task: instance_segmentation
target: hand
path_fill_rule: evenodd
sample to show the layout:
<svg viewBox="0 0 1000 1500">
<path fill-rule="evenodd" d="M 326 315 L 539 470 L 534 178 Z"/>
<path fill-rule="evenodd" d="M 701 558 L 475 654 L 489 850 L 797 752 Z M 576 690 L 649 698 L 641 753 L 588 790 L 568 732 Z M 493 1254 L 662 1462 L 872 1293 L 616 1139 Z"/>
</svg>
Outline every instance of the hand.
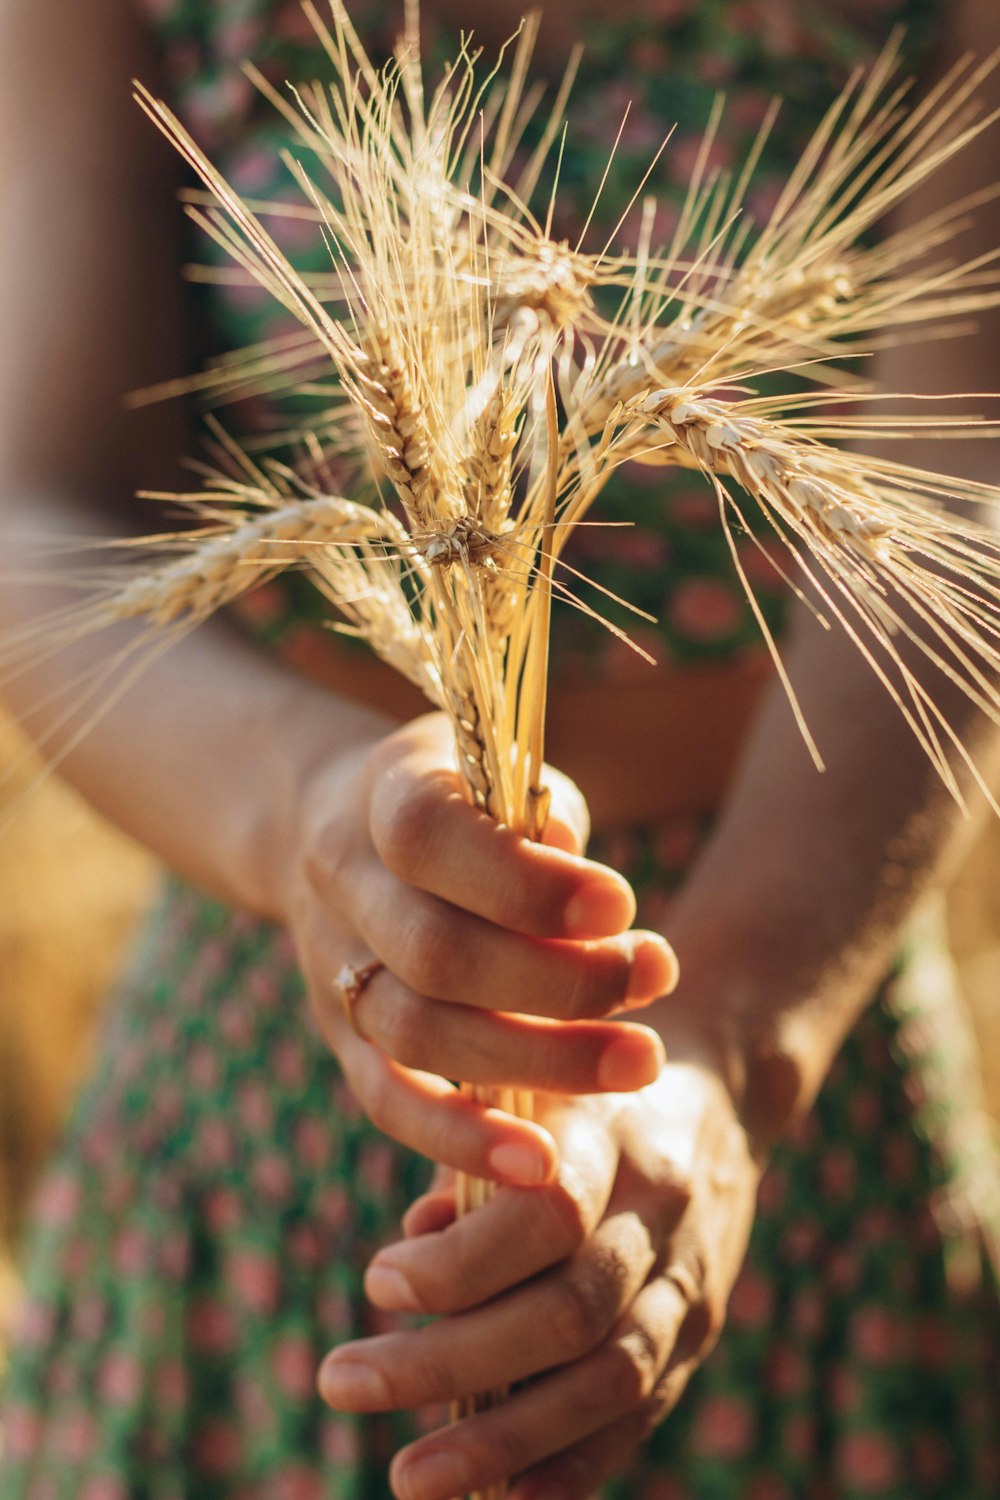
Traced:
<svg viewBox="0 0 1000 1500">
<path fill-rule="evenodd" d="M 367 1411 L 408 1408 L 513 1384 L 508 1402 L 416 1441 L 396 1456 L 389 1478 L 399 1500 L 444 1500 L 516 1477 L 515 1500 L 584 1500 L 602 1480 L 626 1465 L 634 1449 L 675 1405 L 695 1368 L 714 1345 L 749 1238 L 760 1168 L 719 1074 L 703 1064 L 666 1064 L 657 1081 L 633 1096 L 540 1101 L 539 1113 L 559 1144 L 559 1180 L 536 1190 L 503 1189 L 486 1205 L 455 1221 L 450 1196 L 440 1189 L 415 1204 L 405 1221 L 409 1239 L 380 1252 L 369 1267 L 365 1290 L 379 1307 L 448 1315 L 430 1325 L 343 1345 L 327 1358 L 320 1372 L 320 1392 L 338 1410 Z"/>
<path fill-rule="evenodd" d="M 544 845 L 530 844 L 466 803 L 458 786 L 451 729 L 443 715 L 431 715 L 331 763 L 313 777 L 302 798 L 284 905 L 320 1030 L 333 1049 L 360 1104 L 378 1127 L 410 1148 L 457 1169 L 518 1185 L 538 1184 L 550 1178 L 556 1163 L 555 1142 L 546 1127 L 485 1108 L 454 1088 L 447 1080 L 571 1093 L 640 1088 L 655 1077 L 664 1057 L 660 1039 L 645 1027 L 599 1019 L 630 1005 L 645 1004 L 674 986 L 677 962 L 659 935 L 626 931 L 635 911 L 632 892 L 619 874 L 578 857 L 586 834 L 586 805 L 573 785 L 552 771 L 553 810 Z M 366 984 L 348 1019 L 335 979 L 344 964 L 362 967 L 374 956 L 385 965 Z"/>
</svg>

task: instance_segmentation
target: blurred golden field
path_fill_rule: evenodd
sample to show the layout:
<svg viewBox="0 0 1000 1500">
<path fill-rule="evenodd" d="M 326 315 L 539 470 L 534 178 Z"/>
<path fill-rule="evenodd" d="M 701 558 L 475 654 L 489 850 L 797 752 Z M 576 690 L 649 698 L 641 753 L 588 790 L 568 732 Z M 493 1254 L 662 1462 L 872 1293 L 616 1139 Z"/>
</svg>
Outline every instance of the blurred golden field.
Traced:
<svg viewBox="0 0 1000 1500">
<path fill-rule="evenodd" d="M 124 941 L 151 897 L 156 872 L 150 857 L 103 824 L 69 788 L 52 778 L 23 798 L 37 776 L 37 765 L 23 762 L 25 745 L 0 717 L 0 778 L 7 772 L 0 797 L 0 1349 L 3 1322 L 11 1306 L 14 1285 L 10 1257 L 28 1195 L 50 1151 L 74 1089 L 87 1063 L 95 1020 L 121 960 Z"/>
<path fill-rule="evenodd" d="M 980 1046 L 981 1064 L 988 1104 L 994 1120 L 1000 1125 L 1000 829 L 990 824 L 950 893 L 948 906 L 949 926 L 963 991 L 968 1001 Z"/>
<path fill-rule="evenodd" d="M 74 1090 L 88 1063 L 96 1018 L 117 974 L 127 939 L 151 899 L 157 871 L 150 857 L 100 821 L 72 791 L 53 777 L 20 802 L 37 771 L 29 765 L 8 780 L 0 803 L 0 1370 L 4 1325 L 15 1296 L 14 1259 L 17 1233 L 30 1192 L 53 1145 Z M 963 985 L 978 1035 L 992 1117 L 1000 1123 L 1000 831 L 992 827 L 971 858 L 949 899 L 949 916 Z M 24 755 L 24 747 L 16 733 L 0 717 L 0 777 Z"/>
</svg>

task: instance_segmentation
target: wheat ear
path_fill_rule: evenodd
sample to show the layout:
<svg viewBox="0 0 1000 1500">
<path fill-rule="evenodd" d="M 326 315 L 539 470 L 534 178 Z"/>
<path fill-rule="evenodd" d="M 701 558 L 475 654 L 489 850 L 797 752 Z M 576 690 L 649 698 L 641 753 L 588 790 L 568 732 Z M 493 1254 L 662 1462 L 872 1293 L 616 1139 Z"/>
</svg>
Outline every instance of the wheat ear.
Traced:
<svg viewBox="0 0 1000 1500">
<path fill-rule="evenodd" d="M 346 500 L 331 498 L 289 504 L 246 520 L 210 540 L 196 541 L 189 554 L 130 582 L 106 603 L 109 621 L 144 617 L 159 626 L 169 626 L 181 619 L 202 620 L 260 583 L 263 576 L 312 559 L 318 547 L 354 544 L 384 534 L 384 525 L 373 511 Z"/>
</svg>

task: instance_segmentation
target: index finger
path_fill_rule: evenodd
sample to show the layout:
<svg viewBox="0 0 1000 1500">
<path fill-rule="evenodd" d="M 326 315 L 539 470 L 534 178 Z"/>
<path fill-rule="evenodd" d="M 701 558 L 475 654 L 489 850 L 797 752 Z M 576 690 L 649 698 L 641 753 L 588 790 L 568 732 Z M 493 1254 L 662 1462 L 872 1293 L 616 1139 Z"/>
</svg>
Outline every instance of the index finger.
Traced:
<svg viewBox="0 0 1000 1500">
<path fill-rule="evenodd" d="M 418 741 L 396 756 L 379 779 L 373 798 L 369 834 L 383 864 L 401 880 L 506 929 L 532 937 L 592 939 L 614 936 L 628 929 L 635 917 L 635 900 L 630 886 L 620 874 L 551 843 L 533 843 L 469 804 L 461 793 L 457 773 L 441 764 L 438 748 Z"/>
<path fill-rule="evenodd" d="M 525 1189 L 504 1186 L 482 1206 L 433 1230 L 381 1250 L 370 1264 L 365 1279 L 366 1295 L 383 1309 L 448 1313 L 474 1307 L 568 1258 L 594 1232 L 608 1206 L 617 1173 L 618 1151 L 607 1129 L 596 1116 L 576 1114 L 567 1125 L 548 1117 L 545 1122 L 558 1143 L 560 1166 L 555 1180 L 541 1187 Z"/>
</svg>

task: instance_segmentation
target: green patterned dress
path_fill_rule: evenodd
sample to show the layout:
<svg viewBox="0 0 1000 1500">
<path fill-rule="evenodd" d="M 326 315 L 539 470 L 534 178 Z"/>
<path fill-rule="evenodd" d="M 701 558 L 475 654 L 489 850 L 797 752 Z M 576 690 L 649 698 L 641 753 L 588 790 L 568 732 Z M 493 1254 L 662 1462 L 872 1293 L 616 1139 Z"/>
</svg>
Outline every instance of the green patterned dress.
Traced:
<svg viewBox="0 0 1000 1500">
<path fill-rule="evenodd" d="M 369 1127 L 309 1022 L 288 936 L 172 883 L 109 1018 L 97 1074 L 84 1092 L 36 1207 L 23 1312 L 7 1392 L 2 1500 L 381 1500 L 389 1458 L 415 1424 L 412 1417 L 362 1418 L 330 1412 L 314 1393 L 315 1367 L 332 1344 L 392 1324 L 362 1299 L 362 1268 L 424 1183 L 428 1169 Z M 1000 1494 L 1000 1302 L 988 1248 L 998 1227 L 995 1150 L 966 1086 L 960 1047 L 965 1030 L 947 960 L 933 935 L 914 937 L 907 963 L 881 991 L 846 1044 L 809 1119 L 777 1153 L 761 1187 L 759 1215 L 721 1344 L 615 1492 L 639 1500 L 991 1500 Z M 716 88 L 726 87 L 731 100 L 715 151 L 719 166 L 740 159 L 775 91 L 789 99 L 758 175 L 752 205 L 758 217 L 850 65 L 871 53 L 901 17 L 916 55 L 932 39 L 935 7 L 928 1 L 653 0 L 594 28 L 575 103 L 561 199 L 568 221 L 588 204 L 626 101 L 633 100 L 615 178 L 629 192 L 670 122 L 680 120 L 658 182 L 662 231 L 669 229 Z M 282 129 L 238 69 L 248 55 L 273 79 L 312 77 L 321 69 L 299 6 L 279 0 L 145 0 L 174 104 L 241 192 L 265 199 L 292 193 L 278 161 Z M 685 476 L 669 485 L 640 472 L 608 496 L 604 516 L 643 514 L 641 528 L 604 532 L 583 566 L 663 622 L 643 640 L 661 660 L 718 660 L 761 648 L 705 493 Z M 611 830 L 598 851 L 634 879 L 647 923 L 656 926 L 703 833 L 696 820 Z M 233 285 L 201 293 L 196 309 L 208 352 L 269 337 L 280 325 L 258 291 Z M 308 598 L 272 587 L 253 596 L 254 627 L 300 665 L 325 650 Z M 569 611 L 559 625 L 556 672 L 622 681 L 636 660 Z M 776 625 L 785 601 L 751 545 L 745 561 Z M 350 10 L 366 37 L 376 36 L 390 8 L 355 1 Z M 276 226 L 302 265 L 318 264 L 290 219 Z M 271 414 L 244 406 L 245 427 L 266 425 Z"/>
</svg>

